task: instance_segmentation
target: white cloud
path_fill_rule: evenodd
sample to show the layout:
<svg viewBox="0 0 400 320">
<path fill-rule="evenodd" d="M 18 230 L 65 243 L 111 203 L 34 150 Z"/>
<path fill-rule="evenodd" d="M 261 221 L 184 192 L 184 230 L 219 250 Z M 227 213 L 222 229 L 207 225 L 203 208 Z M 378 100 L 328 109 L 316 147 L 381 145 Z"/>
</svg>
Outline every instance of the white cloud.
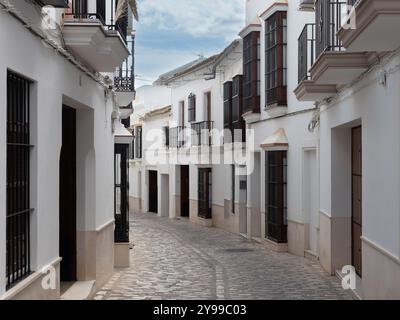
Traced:
<svg viewBox="0 0 400 320">
<path fill-rule="evenodd" d="M 235 37 L 243 24 L 245 0 L 141 0 L 139 3 L 140 24 L 147 28 L 158 28 L 163 30 L 167 30 L 183 32 L 195 37 L 207 36 L 210 37 L 221 37 L 225 39 L 231 39 Z"/>
</svg>

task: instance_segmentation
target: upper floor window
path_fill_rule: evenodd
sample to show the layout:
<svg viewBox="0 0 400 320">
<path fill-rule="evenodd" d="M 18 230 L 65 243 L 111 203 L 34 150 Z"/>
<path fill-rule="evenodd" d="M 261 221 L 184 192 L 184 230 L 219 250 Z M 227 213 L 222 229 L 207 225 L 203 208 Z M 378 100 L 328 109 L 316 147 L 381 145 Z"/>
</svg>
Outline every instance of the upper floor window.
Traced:
<svg viewBox="0 0 400 320">
<path fill-rule="evenodd" d="M 287 25 L 286 12 L 280 11 L 268 18 L 265 23 L 266 27 L 265 42 L 266 52 L 265 50 L 266 72 L 266 106 L 271 107 L 276 105 L 281 106 L 287 105 Z"/>
<path fill-rule="evenodd" d="M 170 143 L 169 140 L 169 134 L 170 136 L 169 128 L 170 127 L 166 126 L 162 129 L 164 129 L 164 135 L 165 143 L 165 147 L 169 148 Z"/>
<path fill-rule="evenodd" d="M 224 83 L 223 87 L 224 97 L 223 95 L 224 111 L 224 129 L 228 129 L 231 130 L 231 122 L 232 98 L 232 81 L 229 81 Z"/>
<path fill-rule="evenodd" d="M 188 101 L 188 121 L 191 122 L 195 122 L 196 120 L 196 94 L 195 96 L 192 92 L 189 96 Z"/>
<path fill-rule="evenodd" d="M 135 138 L 136 148 L 136 158 L 141 159 L 142 157 L 142 127 L 137 127 L 136 130 Z"/>
<path fill-rule="evenodd" d="M 243 43 L 243 68 L 244 72 L 243 79 L 243 94 L 244 108 L 243 112 L 247 112 L 251 111 L 257 113 L 261 112 L 259 106 L 260 100 L 260 32 L 254 31 L 245 37 Z"/>
<path fill-rule="evenodd" d="M 232 85 L 232 120 L 231 118 L 232 124 L 232 128 L 234 136 L 234 141 L 245 141 L 245 122 L 242 116 L 243 112 L 243 100 L 242 96 L 243 80 L 243 76 L 238 75 L 233 78 Z"/>
</svg>

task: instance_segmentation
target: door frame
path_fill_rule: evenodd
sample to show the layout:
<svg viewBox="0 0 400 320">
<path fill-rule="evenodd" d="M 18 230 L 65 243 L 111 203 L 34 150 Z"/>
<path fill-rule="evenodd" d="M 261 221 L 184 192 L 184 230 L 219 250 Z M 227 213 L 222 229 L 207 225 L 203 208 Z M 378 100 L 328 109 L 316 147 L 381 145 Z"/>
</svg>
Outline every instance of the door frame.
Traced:
<svg viewBox="0 0 400 320">
<path fill-rule="evenodd" d="M 362 125 L 351 128 L 351 262 L 355 269 L 357 274 L 361 279 L 362 275 L 362 242 L 361 238 L 362 234 L 362 218 L 363 214 L 362 205 L 362 131 Z M 356 223 L 354 220 L 354 194 L 355 187 L 353 177 L 357 174 L 354 174 L 354 144 L 355 134 L 354 134 L 356 130 L 360 130 L 360 150 L 361 154 L 360 165 L 361 165 L 360 169 L 360 173 L 359 177 L 361 178 L 360 190 L 361 200 L 360 224 Z M 358 224 L 361 230 L 360 231 L 359 248 L 360 246 L 360 265 L 358 271 L 355 262 L 355 248 L 354 243 L 355 239 L 354 228 L 354 224 Z"/>
<path fill-rule="evenodd" d="M 77 135 L 77 113 L 75 109 L 65 105 L 62 105 L 62 144 L 60 152 L 59 183 L 59 255 L 63 258 L 60 264 L 60 277 L 61 281 L 77 281 L 77 156 L 76 149 L 77 143 L 76 139 Z M 70 154 L 65 155 L 66 149 L 66 143 L 72 143 L 69 150 Z M 66 121 L 71 121 L 71 127 L 66 127 Z M 67 235 L 68 240 L 64 239 Z M 72 117 L 69 119 L 66 117 Z M 68 140 L 63 140 L 67 138 Z"/>
<path fill-rule="evenodd" d="M 181 165 L 180 168 L 180 216 L 183 217 L 189 217 L 190 215 L 190 199 L 189 201 L 190 195 L 190 190 L 189 192 L 190 184 L 190 169 L 189 165 Z M 183 173 L 185 173 L 186 177 L 188 178 L 184 180 L 188 182 L 184 185 L 182 177 L 183 177 Z M 183 196 L 183 194 L 188 195 L 185 198 L 186 201 L 184 201 Z M 184 189 L 186 189 L 185 192 L 184 191 L 183 193 Z"/>
</svg>

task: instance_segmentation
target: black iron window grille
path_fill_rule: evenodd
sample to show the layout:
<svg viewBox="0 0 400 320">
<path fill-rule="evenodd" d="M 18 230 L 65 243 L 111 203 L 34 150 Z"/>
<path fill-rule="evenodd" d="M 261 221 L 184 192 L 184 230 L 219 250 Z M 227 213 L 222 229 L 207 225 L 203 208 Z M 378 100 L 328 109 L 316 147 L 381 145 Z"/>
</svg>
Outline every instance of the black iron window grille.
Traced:
<svg viewBox="0 0 400 320">
<path fill-rule="evenodd" d="M 165 147 L 168 148 L 169 148 L 170 144 L 170 130 L 168 126 L 166 126 L 165 128 L 164 126 L 164 131 Z"/>
<path fill-rule="evenodd" d="M 191 93 L 188 98 L 188 120 L 189 122 L 193 122 L 196 121 L 196 95 L 192 93 Z"/>
<path fill-rule="evenodd" d="M 114 235 L 114 241 L 117 243 L 129 243 L 129 202 L 128 198 L 129 192 L 129 166 L 128 162 L 129 144 L 116 144 L 115 147 L 114 162 L 115 170 L 114 177 L 115 181 L 114 194 L 115 226 Z"/>
<path fill-rule="evenodd" d="M 212 143 L 212 138 L 211 131 L 213 128 L 213 121 L 204 121 L 196 123 L 192 123 L 191 128 L 192 128 L 191 145 L 194 146 L 210 146 Z"/>
<path fill-rule="evenodd" d="M 31 273 L 30 260 L 30 217 L 32 210 L 30 206 L 30 155 L 32 146 L 30 143 L 30 89 L 31 85 L 30 81 L 12 72 L 8 71 L 7 76 L 7 184 L 6 207 L 6 285 L 7 289 Z"/>
<path fill-rule="evenodd" d="M 260 32 L 254 31 L 245 37 L 243 41 L 243 68 L 244 72 L 243 79 L 243 105 L 244 109 L 243 112 L 249 112 L 260 113 Z"/>
<path fill-rule="evenodd" d="M 177 126 L 179 127 L 170 128 L 169 133 L 170 138 L 169 139 L 170 147 L 173 148 L 183 148 L 186 144 L 187 139 L 186 136 L 186 127 L 184 126 Z"/>
<path fill-rule="evenodd" d="M 245 122 L 242 116 L 243 112 L 243 75 L 238 75 L 233 78 L 232 85 L 232 99 L 231 124 L 233 141 L 238 142 L 246 142 L 246 135 Z"/>
<path fill-rule="evenodd" d="M 212 197 L 211 193 L 212 183 L 212 172 L 211 168 L 199 168 L 198 173 L 198 216 L 204 219 L 212 219 Z"/>
<path fill-rule="evenodd" d="M 135 155 L 137 159 L 141 159 L 142 157 L 142 127 L 136 127 L 135 140 L 136 147 L 135 149 L 136 153 Z"/>
<path fill-rule="evenodd" d="M 266 226 L 267 230 L 266 234 L 267 238 L 278 243 L 287 243 L 287 151 L 269 151 L 264 155 L 266 156 L 265 167 L 265 179 L 266 193 L 265 197 L 266 211 Z"/>
<path fill-rule="evenodd" d="M 265 39 L 266 47 L 265 53 L 266 61 L 266 105 L 269 106 L 276 104 L 282 106 L 287 105 L 287 25 L 286 12 L 283 11 L 277 12 L 267 19 L 265 23 L 266 27 Z"/>
<path fill-rule="evenodd" d="M 231 113 L 232 107 L 232 81 L 228 81 L 223 84 L 223 93 L 224 113 L 224 129 L 232 130 L 232 127 Z"/>
</svg>

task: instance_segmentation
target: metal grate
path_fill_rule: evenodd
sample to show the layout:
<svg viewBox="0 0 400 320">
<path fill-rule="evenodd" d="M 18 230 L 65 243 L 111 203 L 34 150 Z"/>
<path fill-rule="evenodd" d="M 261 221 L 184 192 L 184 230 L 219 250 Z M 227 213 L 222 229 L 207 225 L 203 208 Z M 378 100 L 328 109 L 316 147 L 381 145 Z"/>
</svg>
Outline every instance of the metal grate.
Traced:
<svg viewBox="0 0 400 320">
<path fill-rule="evenodd" d="M 7 77 L 7 176 L 6 225 L 6 283 L 7 289 L 26 276 L 31 272 L 30 265 L 30 215 L 32 210 L 30 207 L 30 150 L 32 146 L 30 144 L 30 82 L 12 72 L 8 72 Z"/>
<path fill-rule="evenodd" d="M 204 121 L 196 123 L 192 123 L 191 127 L 192 127 L 191 145 L 194 146 L 210 146 L 212 143 L 212 138 L 211 134 L 212 134 L 211 130 L 213 129 L 213 121 Z"/>
</svg>

